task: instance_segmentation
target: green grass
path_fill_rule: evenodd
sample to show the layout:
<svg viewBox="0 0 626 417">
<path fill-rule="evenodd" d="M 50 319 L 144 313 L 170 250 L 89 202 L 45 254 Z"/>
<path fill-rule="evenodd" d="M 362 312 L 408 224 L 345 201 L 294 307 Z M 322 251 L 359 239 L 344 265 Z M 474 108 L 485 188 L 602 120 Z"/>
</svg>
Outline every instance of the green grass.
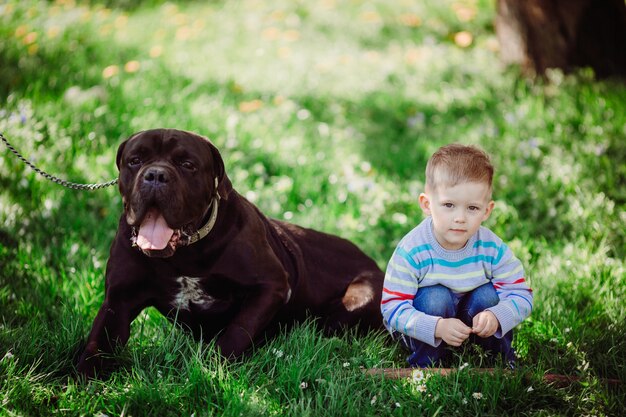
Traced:
<svg viewBox="0 0 626 417">
<path fill-rule="evenodd" d="M 626 379 L 626 86 L 612 81 L 596 82 L 587 70 L 570 76 L 554 70 L 545 80 L 528 80 L 499 64 L 492 24 L 494 13 L 492 1 L 341 1 L 141 2 L 109 1 L 110 9 L 95 2 L 8 0 L 0 3 L 0 131 L 40 167 L 76 182 L 100 182 L 114 178 L 116 145 L 137 130 L 171 126 L 207 135 L 220 148 L 234 186 L 269 215 L 350 238 L 384 267 L 398 240 L 423 218 L 417 202 L 427 158 L 440 145 L 452 142 L 476 143 L 491 153 L 496 166 L 495 209 L 488 225 L 506 241 L 524 263 L 536 297 L 533 316 L 519 327 L 515 340 L 520 365 L 518 372 L 486 375 L 471 371 L 482 364 L 480 353 L 459 352 L 456 365 L 471 364 L 453 377 L 431 377 L 426 381 L 390 380 L 362 375 L 361 368 L 404 366 L 404 353 L 385 335 L 323 337 L 310 322 L 282 334 L 242 362 L 225 363 L 210 345 L 197 343 L 150 309 L 135 320 L 129 346 L 118 354 L 120 367 L 107 381 L 81 382 L 75 378 L 74 362 L 103 297 L 103 273 L 122 204 L 114 189 L 86 192 L 70 191 L 41 179 L 5 150 L 0 153 L 0 415 L 158 415 L 519 415 L 620 415 L 626 407 L 625 385 L 607 386 L 605 378 Z M 545 371 L 575 375 L 582 380 L 562 389 L 541 380 Z M 454 39 L 461 30 L 473 35 L 471 46 L 461 48 Z"/>
</svg>

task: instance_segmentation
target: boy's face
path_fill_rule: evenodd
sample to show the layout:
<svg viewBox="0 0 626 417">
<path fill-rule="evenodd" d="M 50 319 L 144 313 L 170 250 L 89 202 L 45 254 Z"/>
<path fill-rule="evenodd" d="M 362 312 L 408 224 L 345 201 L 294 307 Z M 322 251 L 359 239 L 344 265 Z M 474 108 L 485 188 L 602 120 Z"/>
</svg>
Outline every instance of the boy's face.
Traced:
<svg viewBox="0 0 626 417">
<path fill-rule="evenodd" d="M 494 206 L 494 202 L 490 200 L 490 190 L 487 184 L 480 182 L 468 182 L 450 186 L 440 185 L 433 191 L 428 188 L 419 197 L 420 206 L 425 214 L 432 217 L 434 233 L 439 244 L 447 250 L 457 250 L 463 248 L 471 236 L 476 233 L 483 221 L 487 220 Z"/>
</svg>

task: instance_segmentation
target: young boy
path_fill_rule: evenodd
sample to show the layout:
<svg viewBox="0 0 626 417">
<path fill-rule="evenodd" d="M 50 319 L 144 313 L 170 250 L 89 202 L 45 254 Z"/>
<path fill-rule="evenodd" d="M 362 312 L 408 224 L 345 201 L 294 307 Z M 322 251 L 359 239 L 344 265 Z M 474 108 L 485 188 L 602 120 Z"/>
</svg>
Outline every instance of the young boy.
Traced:
<svg viewBox="0 0 626 417">
<path fill-rule="evenodd" d="M 495 203 L 491 200 L 493 171 L 488 155 L 475 147 L 452 144 L 441 148 L 433 154 L 427 164 L 425 192 L 419 195 L 419 205 L 427 217 L 401 240 L 391 258 L 385 276 L 381 308 L 385 327 L 413 353 L 406 359 L 411 366 L 424 367 L 439 363 L 449 352 L 448 346 L 460 346 L 466 339 L 481 346 L 487 351 L 500 354 L 506 362 L 514 362 L 515 356 L 511 345 L 513 329 L 531 313 L 533 301 L 532 291 L 526 283 L 521 263 L 495 234 L 480 224 L 490 216 Z"/>
</svg>

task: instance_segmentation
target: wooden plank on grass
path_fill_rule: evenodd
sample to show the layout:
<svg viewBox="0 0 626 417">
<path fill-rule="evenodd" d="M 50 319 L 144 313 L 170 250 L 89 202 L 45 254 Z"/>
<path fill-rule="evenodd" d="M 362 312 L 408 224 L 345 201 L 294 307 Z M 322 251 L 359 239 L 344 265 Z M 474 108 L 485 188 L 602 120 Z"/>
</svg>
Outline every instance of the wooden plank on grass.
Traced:
<svg viewBox="0 0 626 417">
<path fill-rule="evenodd" d="M 386 378 L 395 379 L 409 378 L 413 376 L 414 372 L 422 370 L 426 374 L 433 374 L 445 376 L 458 372 L 458 369 L 452 368 L 375 368 L 371 369 L 365 369 L 364 372 L 367 375 L 376 376 L 380 375 Z M 548 373 L 543 376 L 544 381 L 557 387 L 566 387 L 576 382 L 580 382 L 582 378 L 573 375 L 553 374 Z M 479 373 L 493 373 L 497 370 L 494 368 L 472 368 L 470 372 Z M 600 381 L 608 385 L 620 385 L 621 381 L 617 379 L 600 378 Z M 505 373 L 510 373 L 515 371 L 507 370 L 501 370 Z"/>
</svg>

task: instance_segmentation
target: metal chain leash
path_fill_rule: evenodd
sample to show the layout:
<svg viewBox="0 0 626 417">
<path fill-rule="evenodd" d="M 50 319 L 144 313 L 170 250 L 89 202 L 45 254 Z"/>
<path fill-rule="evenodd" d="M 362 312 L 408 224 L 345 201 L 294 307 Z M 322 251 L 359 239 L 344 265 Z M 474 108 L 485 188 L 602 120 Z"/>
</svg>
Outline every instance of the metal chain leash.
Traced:
<svg viewBox="0 0 626 417">
<path fill-rule="evenodd" d="M 77 190 L 95 190 L 111 186 L 117 184 L 118 179 L 112 180 L 105 183 L 93 184 L 80 184 L 67 181 L 47 173 L 37 167 L 18 152 L 8 141 L 0 131 L 0 138 L 14 155 L 32 169 L 45 178 L 64 187 Z"/>
</svg>

